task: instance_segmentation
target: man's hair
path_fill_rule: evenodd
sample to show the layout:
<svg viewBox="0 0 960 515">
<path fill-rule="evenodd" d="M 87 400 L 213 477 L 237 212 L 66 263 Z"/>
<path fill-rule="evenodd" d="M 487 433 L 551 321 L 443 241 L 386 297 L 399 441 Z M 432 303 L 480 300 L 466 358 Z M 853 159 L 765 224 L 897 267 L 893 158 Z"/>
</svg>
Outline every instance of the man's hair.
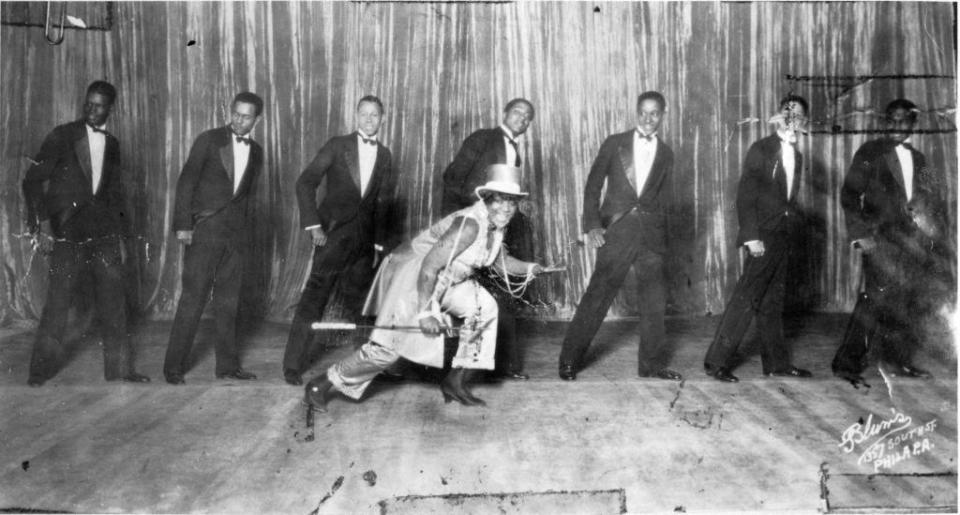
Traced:
<svg viewBox="0 0 960 515">
<path fill-rule="evenodd" d="M 91 83 L 87 89 L 87 95 L 94 93 L 102 95 L 109 99 L 110 104 L 113 104 L 117 95 L 116 88 L 111 84 L 105 81 L 98 80 Z"/>
<path fill-rule="evenodd" d="M 799 104 L 803 107 L 805 115 L 809 115 L 809 105 L 806 99 L 801 96 L 791 93 L 781 99 L 778 105 L 778 110 L 782 108 L 791 102 L 795 102 Z"/>
<path fill-rule="evenodd" d="M 503 112 L 507 113 L 511 110 L 517 105 L 522 103 L 527 105 L 530 109 L 530 120 L 534 120 L 535 109 L 532 103 L 528 100 L 524 98 L 519 97 L 510 100 L 504 108 Z"/>
<path fill-rule="evenodd" d="M 919 111 L 916 105 L 910 100 L 903 98 L 899 98 L 892 101 L 886 106 L 885 115 L 889 118 L 894 111 L 898 109 L 907 110 L 910 121 L 913 122 L 917 121 Z"/>
<path fill-rule="evenodd" d="M 256 115 L 259 116 L 263 113 L 264 103 L 262 98 L 254 93 L 248 91 L 244 91 L 236 95 L 232 103 L 232 107 L 241 102 L 253 105 L 256 109 Z"/>
<path fill-rule="evenodd" d="M 366 95 L 359 100 L 357 104 L 358 111 L 360 107 L 363 103 L 371 103 L 375 104 L 378 108 L 381 116 L 385 111 L 382 101 L 378 97 L 374 95 Z"/>
<path fill-rule="evenodd" d="M 661 111 L 665 111 L 666 107 L 666 101 L 663 95 L 656 91 L 648 91 L 643 93 L 638 96 L 637 105 L 637 111 L 639 112 L 641 106 L 644 101 L 649 100 L 653 100 L 658 103 L 659 107 Z"/>
</svg>

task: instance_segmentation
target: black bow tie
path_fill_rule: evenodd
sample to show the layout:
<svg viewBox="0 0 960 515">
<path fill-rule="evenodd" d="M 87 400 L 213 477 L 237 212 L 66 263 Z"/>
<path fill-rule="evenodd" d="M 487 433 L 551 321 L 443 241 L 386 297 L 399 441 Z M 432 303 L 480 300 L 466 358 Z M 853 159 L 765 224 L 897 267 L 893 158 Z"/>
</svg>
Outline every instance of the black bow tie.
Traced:
<svg viewBox="0 0 960 515">
<path fill-rule="evenodd" d="M 365 138 L 361 135 L 360 138 L 362 143 L 371 145 L 376 146 L 377 144 L 377 140 L 373 138 Z"/>
<path fill-rule="evenodd" d="M 105 130 L 88 124 L 86 125 L 95 133 L 101 133 L 105 135 L 109 133 Z"/>
<path fill-rule="evenodd" d="M 640 132 L 641 131 L 636 131 L 636 133 L 640 139 L 643 139 L 649 142 L 652 142 L 654 138 L 654 134 L 649 135 L 645 135 Z"/>
<path fill-rule="evenodd" d="M 235 135 L 235 138 L 238 143 L 242 143 L 246 145 L 250 145 L 252 141 L 252 139 L 248 137 L 238 136 L 240 135 Z"/>
</svg>

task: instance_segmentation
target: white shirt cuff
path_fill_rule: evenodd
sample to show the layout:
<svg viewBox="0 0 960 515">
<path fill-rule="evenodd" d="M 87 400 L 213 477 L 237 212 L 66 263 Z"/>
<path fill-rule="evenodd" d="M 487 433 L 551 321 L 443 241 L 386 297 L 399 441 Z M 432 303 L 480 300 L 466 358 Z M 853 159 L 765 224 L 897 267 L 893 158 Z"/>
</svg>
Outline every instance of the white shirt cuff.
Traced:
<svg viewBox="0 0 960 515">
<path fill-rule="evenodd" d="M 317 224 L 315 225 L 309 226 L 303 229 L 306 231 L 309 231 L 316 228 L 322 228 L 322 226 L 321 224 Z"/>
</svg>

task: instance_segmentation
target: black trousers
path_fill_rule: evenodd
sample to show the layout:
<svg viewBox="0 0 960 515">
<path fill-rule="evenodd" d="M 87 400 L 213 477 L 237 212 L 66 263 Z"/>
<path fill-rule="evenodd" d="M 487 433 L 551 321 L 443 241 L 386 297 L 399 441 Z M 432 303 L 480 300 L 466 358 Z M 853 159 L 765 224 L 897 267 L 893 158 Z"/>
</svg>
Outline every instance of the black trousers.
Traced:
<svg viewBox="0 0 960 515">
<path fill-rule="evenodd" d="M 663 256 L 647 248 L 642 239 L 638 237 L 641 220 L 638 214 L 631 212 L 609 227 L 604 236 L 606 243 L 598 249 L 596 267 L 565 336 L 560 356 L 560 365 L 570 364 L 578 366 L 596 333 L 599 329 L 629 270 L 632 265 L 636 273 L 640 316 L 640 341 L 638 349 L 638 372 L 642 375 L 650 375 L 666 367 L 673 351 L 666 344 L 664 317 L 666 299 L 663 272 Z"/>
<path fill-rule="evenodd" d="M 834 372 L 860 375 L 868 365 L 868 355 L 872 349 L 879 359 L 894 365 L 911 365 L 913 357 L 922 342 L 922 324 L 924 317 L 949 296 L 949 281 L 937 276 L 938 264 L 922 255 L 918 255 L 884 242 L 873 253 L 863 256 L 864 291 L 860 294 L 845 333 L 844 339 L 833 360 L 832 367 Z"/>
<path fill-rule="evenodd" d="M 175 316 L 163 367 L 165 376 L 182 375 L 189 369 L 189 356 L 207 300 L 212 298 L 216 330 L 214 346 L 216 362 L 215 374 L 228 373 L 240 368 L 239 349 L 237 338 L 237 316 L 244 245 L 231 240 L 196 239 L 197 231 L 193 243 L 185 247 L 182 280 L 182 291 Z"/>
<path fill-rule="evenodd" d="M 339 287 L 347 318 L 355 320 L 360 317 L 364 301 L 376 271 L 372 268 L 374 256 L 373 244 L 368 241 L 345 236 L 351 231 L 343 231 L 341 236 L 329 235 L 325 246 L 315 247 L 310 274 L 295 312 L 283 357 L 283 368 L 302 373 L 308 366 L 314 334 L 309 324 L 321 320 L 327 304 L 335 288 Z"/>
<path fill-rule="evenodd" d="M 124 276 L 120 247 L 122 240 L 118 237 L 105 237 L 82 243 L 56 241 L 49 259 L 49 280 L 47 296 L 32 353 L 30 368 L 30 379 L 44 381 L 55 376 L 65 357 L 64 341 L 73 292 L 79 277 L 89 274 L 92 278 L 96 312 L 103 341 L 104 365 L 104 378 L 110 380 L 118 379 L 134 371 L 132 347 L 127 333 Z"/>
<path fill-rule="evenodd" d="M 705 357 L 705 365 L 709 368 L 734 367 L 737 351 L 751 322 L 756 318 L 758 332 L 762 342 L 761 357 L 763 374 L 784 370 L 790 367 L 789 350 L 785 343 L 783 333 L 783 313 L 787 267 L 792 246 L 788 238 L 775 236 L 764 239 L 765 251 L 760 257 L 748 256 L 741 276 L 722 316 L 715 335 Z"/>
</svg>

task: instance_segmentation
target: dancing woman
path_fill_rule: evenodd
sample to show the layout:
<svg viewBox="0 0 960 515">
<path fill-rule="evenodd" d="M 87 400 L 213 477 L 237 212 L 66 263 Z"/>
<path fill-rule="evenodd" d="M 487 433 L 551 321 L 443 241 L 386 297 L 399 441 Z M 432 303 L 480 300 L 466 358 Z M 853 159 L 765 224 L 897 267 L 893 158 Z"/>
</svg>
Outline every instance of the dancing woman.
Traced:
<svg viewBox="0 0 960 515">
<path fill-rule="evenodd" d="M 465 387 L 473 370 L 494 368 L 498 311 L 495 299 L 471 277 L 478 268 L 492 267 L 504 280 L 508 289 L 513 289 L 508 276 L 523 276 L 526 284 L 538 274 L 557 269 L 518 260 L 506 254 L 502 243 L 506 226 L 517 211 L 518 200 L 528 195 L 520 191 L 519 168 L 496 163 L 487 168 L 487 182 L 475 190 L 478 201 L 468 207 L 452 213 L 398 248 L 383 263 L 375 279 L 364 308 L 366 315 L 377 315 L 376 326 L 368 342 L 352 354 L 329 367 L 326 373 L 311 380 L 306 386 L 305 401 L 317 411 L 325 411 L 328 396 L 335 390 L 358 401 L 373 378 L 402 357 L 421 364 L 439 368 L 443 366 L 444 333 L 450 329 L 451 318 L 464 319 L 459 331 L 459 346 L 452 362 L 452 370 L 440 384 L 445 402 L 456 401 L 467 406 L 485 404 Z M 419 326 L 420 332 L 389 328 Z"/>
</svg>

